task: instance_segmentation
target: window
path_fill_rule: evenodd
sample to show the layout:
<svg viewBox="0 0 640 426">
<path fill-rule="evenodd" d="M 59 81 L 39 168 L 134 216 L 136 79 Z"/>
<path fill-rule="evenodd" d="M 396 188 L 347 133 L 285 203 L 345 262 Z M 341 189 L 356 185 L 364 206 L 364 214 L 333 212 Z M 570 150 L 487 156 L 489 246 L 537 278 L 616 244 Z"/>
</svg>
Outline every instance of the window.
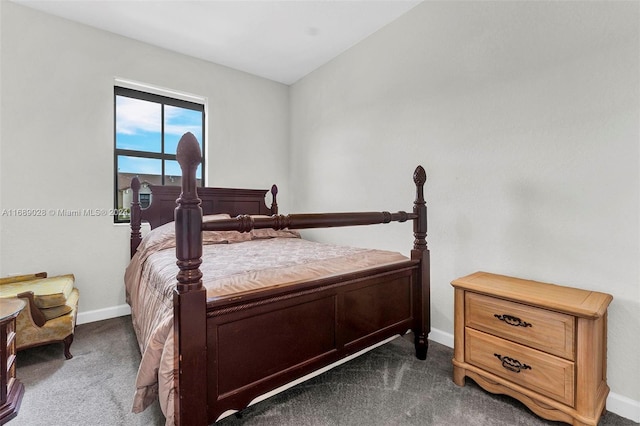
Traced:
<svg viewBox="0 0 640 426">
<path fill-rule="evenodd" d="M 139 200 L 141 207 L 141 208 L 145 208 L 149 206 L 150 202 L 150 194 L 146 193 L 142 194 L 139 194 Z"/>
<path fill-rule="evenodd" d="M 148 206 L 151 201 L 149 185 L 181 185 L 181 170 L 176 158 L 177 144 L 182 135 L 187 132 L 193 133 L 199 142 L 203 158 L 197 170 L 197 186 L 204 186 L 204 133 L 205 113 L 203 104 L 122 87 L 115 86 L 115 136 L 114 163 L 115 177 L 114 204 L 118 214 L 114 216 L 114 222 L 128 222 L 130 205 L 132 200 L 131 180 L 135 175 L 141 180 L 140 201 L 143 208 Z"/>
</svg>

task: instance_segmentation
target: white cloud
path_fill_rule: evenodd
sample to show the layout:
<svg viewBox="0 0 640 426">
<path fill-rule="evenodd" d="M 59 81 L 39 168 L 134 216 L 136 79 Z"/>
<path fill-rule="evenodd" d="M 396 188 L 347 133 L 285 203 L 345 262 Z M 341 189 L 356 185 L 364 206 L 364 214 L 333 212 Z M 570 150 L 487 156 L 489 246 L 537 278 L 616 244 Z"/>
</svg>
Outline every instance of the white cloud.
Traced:
<svg viewBox="0 0 640 426">
<path fill-rule="evenodd" d="M 197 136 L 200 135 L 202 128 L 201 113 L 197 111 L 189 110 L 183 108 L 166 105 L 165 108 L 165 134 L 169 134 L 181 136 L 186 132 L 190 132 Z"/>
<path fill-rule="evenodd" d="M 141 131 L 146 132 L 161 132 L 161 105 L 156 103 L 120 96 L 116 96 L 116 133 L 132 135 Z"/>
<path fill-rule="evenodd" d="M 166 125 L 165 128 L 165 134 L 170 134 L 180 136 L 187 132 L 192 132 L 197 138 L 201 131 L 203 126 L 191 125 Z"/>
<path fill-rule="evenodd" d="M 161 116 L 161 104 L 122 96 L 116 96 L 116 133 L 126 135 L 134 135 L 146 132 L 160 133 L 162 129 Z M 201 113 L 177 107 L 165 105 L 165 126 L 164 130 L 166 135 L 174 135 L 180 137 L 186 132 L 191 132 L 199 138 L 202 132 Z"/>
</svg>

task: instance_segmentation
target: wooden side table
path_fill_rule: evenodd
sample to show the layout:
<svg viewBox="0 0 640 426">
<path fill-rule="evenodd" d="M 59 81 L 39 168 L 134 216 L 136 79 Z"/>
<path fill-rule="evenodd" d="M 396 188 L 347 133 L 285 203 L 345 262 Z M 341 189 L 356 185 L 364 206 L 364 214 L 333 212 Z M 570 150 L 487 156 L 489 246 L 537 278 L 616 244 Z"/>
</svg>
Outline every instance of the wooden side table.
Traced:
<svg viewBox="0 0 640 426">
<path fill-rule="evenodd" d="M 551 420 L 561 421 L 578 426 L 586 425 L 595 426 L 604 410 L 609 388 L 606 382 L 606 360 L 607 308 L 613 297 L 608 294 L 549 284 L 482 272 L 478 272 L 452 281 L 455 294 L 453 381 L 463 387 L 466 375 L 487 391 L 509 395 L 519 400 L 539 416 Z"/>
<path fill-rule="evenodd" d="M 16 298 L 0 298 L 0 425 L 4 424 L 13 418 L 17 415 L 24 392 L 24 386 L 16 377 L 16 367 L 15 363 L 16 357 L 16 318 L 26 304 L 24 300 Z"/>
</svg>

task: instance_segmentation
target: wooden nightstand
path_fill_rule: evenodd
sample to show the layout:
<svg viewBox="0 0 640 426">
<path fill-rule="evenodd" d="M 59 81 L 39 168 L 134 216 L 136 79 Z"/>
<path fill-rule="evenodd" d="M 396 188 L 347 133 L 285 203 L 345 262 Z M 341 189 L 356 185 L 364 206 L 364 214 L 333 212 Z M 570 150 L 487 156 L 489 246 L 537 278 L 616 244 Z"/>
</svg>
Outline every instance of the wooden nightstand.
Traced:
<svg viewBox="0 0 640 426">
<path fill-rule="evenodd" d="M 4 424 L 17 415 L 18 410 L 24 393 L 24 385 L 16 379 L 15 375 L 16 343 L 15 324 L 16 318 L 26 304 L 24 300 L 16 298 L 0 298 L 0 406 L 0 425 Z"/>
<path fill-rule="evenodd" d="M 519 400 L 541 417 L 577 425 L 596 425 L 604 410 L 609 388 L 606 382 L 606 358 L 607 308 L 613 297 L 608 294 L 526 280 L 482 272 L 478 272 L 452 281 L 455 291 L 455 305 L 453 381 L 463 387 L 467 375 L 488 392 L 506 394 Z"/>
</svg>

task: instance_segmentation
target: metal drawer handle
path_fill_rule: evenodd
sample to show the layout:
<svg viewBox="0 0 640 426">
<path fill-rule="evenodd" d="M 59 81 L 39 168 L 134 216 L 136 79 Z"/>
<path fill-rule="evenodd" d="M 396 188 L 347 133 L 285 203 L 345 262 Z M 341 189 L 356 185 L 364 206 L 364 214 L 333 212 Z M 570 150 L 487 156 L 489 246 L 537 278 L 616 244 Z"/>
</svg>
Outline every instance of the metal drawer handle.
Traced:
<svg viewBox="0 0 640 426">
<path fill-rule="evenodd" d="M 506 314 L 501 315 L 495 314 L 493 316 L 509 325 L 514 326 L 528 327 L 532 327 L 532 324 L 527 322 L 522 321 L 520 318 Z"/>
<path fill-rule="evenodd" d="M 503 357 L 496 353 L 493 354 L 502 362 L 502 366 L 506 369 L 515 373 L 519 373 L 523 370 L 532 369 L 529 365 L 523 364 L 519 361 L 515 359 L 508 357 Z"/>
</svg>

